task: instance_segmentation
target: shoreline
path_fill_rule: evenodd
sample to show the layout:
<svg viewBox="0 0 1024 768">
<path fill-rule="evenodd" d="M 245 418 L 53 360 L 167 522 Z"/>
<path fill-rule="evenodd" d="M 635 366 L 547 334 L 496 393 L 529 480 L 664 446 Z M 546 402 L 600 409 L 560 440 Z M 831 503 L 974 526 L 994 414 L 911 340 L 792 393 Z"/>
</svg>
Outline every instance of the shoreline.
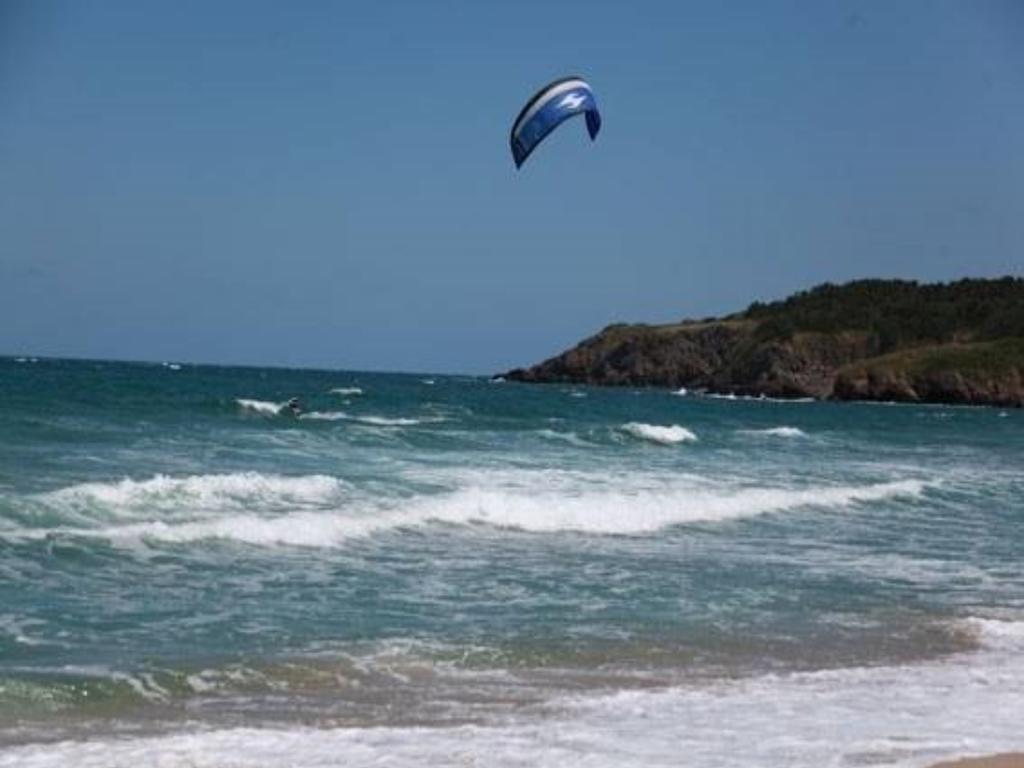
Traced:
<svg viewBox="0 0 1024 768">
<path fill-rule="evenodd" d="M 493 383 L 511 382 L 524 385 L 590 387 L 610 390 L 625 389 L 652 390 L 687 398 L 745 402 L 764 402 L 790 404 L 805 403 L 817 403 L 892 406 L 908 406 L 973 409 L 990 409 L 1013 411 L 1024 409 L 1024 404 L 1012 403 L 1002 404 L 995 402 L 980 401 L 972 402 L 918 399 L 886 399 L 866 397 L 844 397 L 804 395 L 770 395 L 760 391 L 754 394 L 743 391 L 713 390 L 702 387 L 679 387 L 648 383 L 614 383 L 571 379 L 529 380 L 515 377 L 509 378 L 510 372 L 492 375 L 489 380 Z"/>
<path fill-rule="evenodd" d="M 981 756 L 961 758 L 932 764 L 929 768 L 1024 768 L 1024 752 L 1010 752 Z"/>
</svg>

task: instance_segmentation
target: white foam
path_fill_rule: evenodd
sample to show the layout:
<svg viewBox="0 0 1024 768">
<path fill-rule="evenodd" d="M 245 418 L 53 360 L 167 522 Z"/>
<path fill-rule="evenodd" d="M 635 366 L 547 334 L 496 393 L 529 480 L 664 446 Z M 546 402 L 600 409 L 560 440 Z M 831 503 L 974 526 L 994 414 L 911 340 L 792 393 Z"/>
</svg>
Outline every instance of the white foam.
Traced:
<svg viewBox="0 0 1024 768">
<path fill-rule="evenodd" d="M 694 442 L 698 439 L 696 434 L 689 430 L 678 425 L 665 426 L 631 422 L 622 426 L 623 431 L 638 439 L 649 441 L 664 445 L 670 445 L 685 442 Z"/>
<path fill-rule="evenodd" d="M 758 402 L 784 403 L 788 404 L 803 403 L 811 403 L 816 402 L 816 398 L 810 397 L 780 398 L 767 396 L 762 394 L 756 396 L 750 395 L 738 395 L 734 393 L 704 393 L 703 397 L 713 399 L 731 401 Z"/>
<path fill-rule="evenodd" d="M 444 421 L 444 419 L 439 417 L 432 418 L 428 420 L 414 418 L 398 417 L 386 417 L 380 416 L 368 415 L 352 417 L 355 421 L 366 424 L 378 426 L 409 426 L 421 424 L 425 421 L 436 422 Z"/>
<path fill-rule="evenodd" d="M 808 437 L 807 433 L 797 427 L 784 426 L 770 428 L 760 429 L 737 430 L 740 434 L 794 438 Z"/>
<path fill-rule="evenodd" d="M 976 633 L 981 641 L 989 648 L 1010 651 L 1024 651 L 1024 621 L 1017 621 L 1002 619 L 973 617 L 966 621 L 968 628 Z"/>
<path fill-rule="evenodd" d="M 510 528 L 540 533 L 570 531 L 596 535 L 645 535 L 676 525 L 717 522 L 806 509 L 839 510 L 856 505 L 920 497 L 933 484 L 919 478 L 857 484 L 765 485 L 752 480 L 716 480 L 697 474 L 637 471 L 621 477 L 598 471 L 504 467 L 438 467 L 414 465 L 400 470 L 402 480 L 433 490 L 412 496 L 383 494 L 379 488 L 361 489 L 328 475 L 281 476 L 254 472 L 174 477 L 159 475 L 146 479 L 80 484 L 31 497 L 31 508 L 39 511 L 37 524 L 0 530 L 0 538 L 41 538 L 53 533 L 99 537 L 136 544 L 141 540 L 189 541 L 215 538 L 270 545 L 281 543 L 327 548 L 380 531 L 424 526 L 437 522 Z M 551 431 L 541 435 L 546 439 L 575 441 L 575 434 Z"/>
<path fill-rule="evenodd" d="M 139 541 L 182 543 L 210 540 L 224 540 L 259 546 L 332 547 L 352 539 L 367 536 L 382 529 L 393 527 L 396 521 L 383 518 L 347 516 L 336 512 L 293 512 L 277 517 L 270 517 L 253 514 L 242 514 L 182 523 L 170 523 L 159 521 L 117 526 L 77 533 L 129 544 Z"/>
<path fill-rule="evenodd" d="M 373 415 L 356 415 L 341 411 L 315 411 L 299 415 L 301 419 L 307 419 L 333 421 L 344 420 L 374 426 L 396 427 L 401 426 L 413 426 L 429 422 L 434 423 L 445 421 L 444 417 L 432 417 L 427 419 L 403 417 L 389 417 Z"/>
<path fill-rule="evenodd" d="M 281 413 L 288 403 L 283 402 L 279 403 L 252 399 L 239 398 L 235 401 L 242 409 L 266 415 L 277 415 Z"/>
<path fill-rule="evenodd" d="M 688 391 L 686 387 L 682 387 L 677 390 L 673 391 L 672 394 L 678 396 L 688 396 Z"/>
<path fill-rule="evenodd" d="M 339 411 L 313 411 L 311 412 L 303 413 L 299 415 L 300 419 L 329 421 L 348 420 L 351 419 L 347 413 Z"/>
<path fill-rule="evenodd" d="M 631 535 L 651 533 L 680 524 L 726 521 L 805 507 L 840 508 L 860 503 L 903 497 L 917 497 L 923 492 L 924 483 L 909 480 L 856 487 L 816 487 L 798 490 L 762 488 L 726 490 L 688 486 L 628 491 L 602 489 L 592 492 L 556 493 L 523 490 L 512 492 L 482 488 L 467 488 L 445 497 L 422 500 L 414 516 L 427 520 L 437 520 L 454 523 L 485 523 L 537 532 L 577 531 L 582 533 Z"/>
<path fill-rule="evenodd" d="M 518 475 L 517 486 L 495 487 L 494 483 L 471 485 L 446 493 L 419 496 L 407 501 L 357 498 L 343 493 L 332 478 L 298 478 L 293 496 L 282 495 L 280 488 L 264 498 L 252 498 L 253 512 L 220 491 L 214 496 L 217 506 L 207 503 L 208 513 L 182 520 L 165 515 L 162 519 L 109 525 L 0 533 L 7 537 L 22 535 L 41 537 L 53 532 L 99 537 L 115 542 L 163 541 L 178 543 L 211 539 L 231 540 L 261 546 L 283 545 L 317 547 L 337 547 L 352 539 L 384 531 L 425 526 L 438 522 L 459 525 L 483 525 L 542 533 L 573 532 L 595 535 L 646 535 L 680 524 L 711 523 L 808 508 L 839 509 L 862 503 L 921 496 L 926 486 L 922 481 L 909 480 L 860 486 L 818 486 L 800 489 L 768 488 L 722 489 L 690 482 L 668 487 L 620 489 L 596 481 L 592 490 L 569 477 L 551 482 L 539 473 L 531 480 L 527 473 Z M 187 497 L 176 502 L 190 512 Z"/>
<path fill-rule="evenodd" d="M 363 395 L 364 393 L 363 389 L 359 387 L 340 387 L 329 390 L 330 393 L 345 396 L 354 396 Z"/>
<path fill-rule="evenodd" d="M 348 486 L 338 478 L 322 475 L 285 476 L 246 472 L 242 473 L 174 477 L 159 475 L 140 481 L 128 479 L 110 483 L 88 483 L 76 485 L 38 496 L 37 500 L 46 506 L 81 517 L 119 518 L 170 512 L 218 511 L 258 507 L 264 509 L 291 509 L 336 502 Z"/>
<path fill-rule="evenodd" d="M 0 768 L 133 768 L 140 765 L 158 765 L 162 768 L 248 768 L 397 766 L 587 766 L 591 768 L 665 768 L 684 764 L 709 768 L 731 768 L 737 765 L 806 767 L 861 765 L 916 768 L 956 757 L 1020 749 L 1020 714 L 1024 708 L 1024 642 L 920 664 L 764 676 L 648 691 L 632 690 L 597 696 L 567 696 L 548 702 L 543 709 L 500 722 L 444 727 L 383 727 L 315 728 L 299 725 L 276 728 L 233 728 L 213 730 L 190 727 L 169 735 L 117 738 L 94 735 L 87 740 L 21 745 L 0 752 Z M 1018 627 L 994 629 L 996 635 L 1015 634 Z"/>
</svg>

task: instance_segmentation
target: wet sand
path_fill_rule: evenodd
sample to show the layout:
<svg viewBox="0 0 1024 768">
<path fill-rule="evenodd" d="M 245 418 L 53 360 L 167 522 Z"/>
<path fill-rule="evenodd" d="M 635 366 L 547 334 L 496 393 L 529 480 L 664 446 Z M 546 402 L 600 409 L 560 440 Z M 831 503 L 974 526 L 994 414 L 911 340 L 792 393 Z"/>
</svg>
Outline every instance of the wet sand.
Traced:
<svg viewBox="0 0 1024 768">
<path fill-rule="evenodd" d="M 1004 754 L 966 758 L 938 763 L 931 768 L 1024 768 L 1024 753 L 1006 753 Z"/>
</svg>

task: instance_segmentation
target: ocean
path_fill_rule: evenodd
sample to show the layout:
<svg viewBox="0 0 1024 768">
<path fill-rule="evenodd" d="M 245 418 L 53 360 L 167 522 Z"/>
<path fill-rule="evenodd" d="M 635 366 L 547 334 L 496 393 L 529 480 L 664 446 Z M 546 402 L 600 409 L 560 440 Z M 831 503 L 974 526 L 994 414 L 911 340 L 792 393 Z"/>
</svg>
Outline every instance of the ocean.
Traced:
<svg viewBox="0 0 1024 768">
<path fill-rule="evenodd" d="M 733 399 L 653 390 L 516 384 L 471 377 L 11 358 L 0 358 L 0 766 L 212 767 L 355 766 L 925 766 L 943 758 L 1024 747 L 1024 412 L 998 409 Z M 304 404 L 298 417 L 285 406 L 292 396 Z"/>
</svg>

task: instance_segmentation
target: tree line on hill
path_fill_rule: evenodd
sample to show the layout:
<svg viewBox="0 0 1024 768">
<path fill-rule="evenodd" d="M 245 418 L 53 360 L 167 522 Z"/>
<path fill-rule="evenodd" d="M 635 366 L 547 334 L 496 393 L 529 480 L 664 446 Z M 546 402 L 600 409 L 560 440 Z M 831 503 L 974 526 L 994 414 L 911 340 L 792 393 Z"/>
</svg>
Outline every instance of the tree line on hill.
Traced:
<svg viewBox="0 0 1024 768">
<path fill-rule="evenodd" d="M 904 347 L 963 341 L 984 341 L 1010 337 L 1024 337 L 1024 278 L 1005 277 L 996 280 L 964 279 L 950 283 L 920 284 L 915 281 L 868 279 L 839 285 L 827 283 L 797 293 L 783 300 L 767 303 L 755 302 L 733 318 L 758 321 L 757 336 L 762 341 L 785 341 L 798 332 L 838 333 L 844 331 L 868 331 L 877 355 Z"/>
</svg>

